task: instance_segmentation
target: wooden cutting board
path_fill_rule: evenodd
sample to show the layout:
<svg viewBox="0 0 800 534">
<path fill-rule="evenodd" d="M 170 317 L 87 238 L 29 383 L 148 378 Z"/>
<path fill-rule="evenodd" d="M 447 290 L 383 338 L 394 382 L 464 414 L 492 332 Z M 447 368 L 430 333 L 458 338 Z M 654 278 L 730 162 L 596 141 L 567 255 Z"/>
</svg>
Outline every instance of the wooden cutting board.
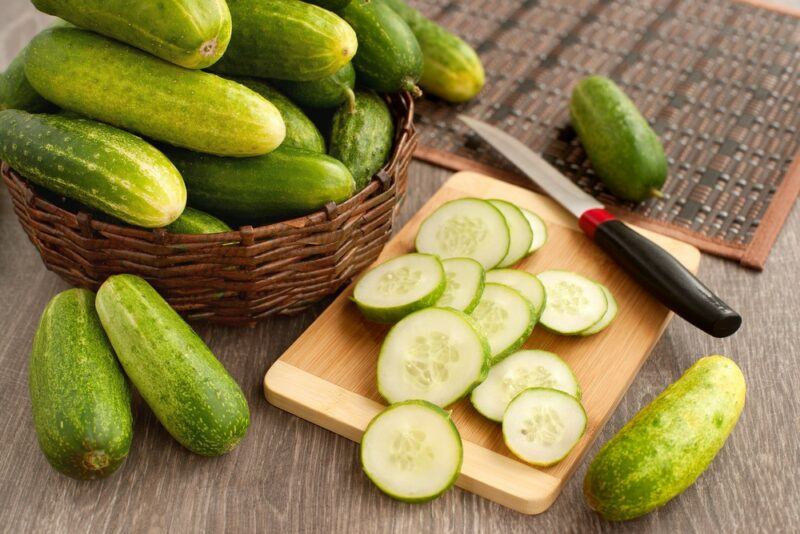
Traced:
<svg viewBox="0 0 800 534">
<path fill-rule="evenodd" d="M 457 486 L 523 513 L 536 514 L 548 509 L 619 402 L 673 314 L 647 294 L 596 247 L 578 228 L 575 219 L 550 199 L 516 186 L 467 171 L 454 175 L 387 245 L 377 262 L 411 251 L 419 223 L 445 201 L 468 196 L 505 199 L 538 213 L 548 224 L 549 240 L 544 247 L 516 267 L 534 273 L 553 268 L 571 269 L 607 285 L 618 300 L 620 310 L 617 318 L 604 332 L 585 338 L 553 335 L 538 326 L 524 347 L 552 351 L 564 358 L 575 372 L 583 392 L 582 400 L 588 415 L 587 432 L 576 447 L 559 465 L 542 469 L 529 466 L 516 459 L 504 445 L 499 425 L 480 416 L 465 399 L 451 407 L 452 415 L 464 442 L 464 462 Z M 270 368 L 263 382 L 269 403 L 357 442 L 369 421 L 384 405 L 376 389 L 376 364 L 379 348 L 388 328 L 364 320 L 350 299 L 353 286 L 347 288 Z M 701 256 L 693 246 L 641 229 L 695 273 Z"/>
</svg>

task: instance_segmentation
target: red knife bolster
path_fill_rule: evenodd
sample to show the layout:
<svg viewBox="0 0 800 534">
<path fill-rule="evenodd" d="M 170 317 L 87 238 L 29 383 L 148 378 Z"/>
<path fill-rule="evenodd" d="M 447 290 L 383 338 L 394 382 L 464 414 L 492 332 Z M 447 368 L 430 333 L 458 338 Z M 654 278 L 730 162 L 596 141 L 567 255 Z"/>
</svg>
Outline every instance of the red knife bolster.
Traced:
<svg viewBox="0 0 800 534">
<path fill-rule="evenodd" d="M 603 223 L 616 218 L 613 215 L 603 208 L 594 208 L 586 211 L 582 213 L 578 221 L 579 226 L 586 235 L 592 239 L 594 238 L 597 227 Z"/>
</svg>

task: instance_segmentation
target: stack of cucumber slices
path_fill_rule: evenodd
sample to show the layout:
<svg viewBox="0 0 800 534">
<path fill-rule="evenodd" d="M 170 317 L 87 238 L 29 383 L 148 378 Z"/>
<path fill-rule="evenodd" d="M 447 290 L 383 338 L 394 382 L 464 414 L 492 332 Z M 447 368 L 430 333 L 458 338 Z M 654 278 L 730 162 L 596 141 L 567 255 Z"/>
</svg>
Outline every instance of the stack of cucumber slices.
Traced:
<svg viewBox="0 0 800 534">
<path fill-rule="evenodd" d="M 547 242 L 547 227 L 540 217 L 505 200 L 461 198 L 442 205 L 421 223 L 415 242 L 417 252 L 398 256 L 370 270 L 356 284 L 352 299 L 367 320 L 393 324 L 382 345 L 377 364 L 377 389 L 390 406 L 378 414 L 368 426 L 360 446 L 363 471 L 380 489 L 392 497 L 409 502 L 424 502 L 440 495 L 453 485 L 459 474 L 463 455 L 460 437 L 445 408 L 468 395 L 477 412 L 502 425 L 503 436 L 510 451 L 524 461 L 539 467 L 555 464 L 567 455 L 583 435 L 587 422 L 578 381 L 569 366 L 555 354 L 540 350 L 519 350 L 528 339 L 537 321 L 554 333 L 587 336 L 601 331 L 611 323 L 617 313 L 617 304 L 607 287 L 580 275 L 564 270 L 548 270 L 536 275 L 511 268 Z"/>
</svg>

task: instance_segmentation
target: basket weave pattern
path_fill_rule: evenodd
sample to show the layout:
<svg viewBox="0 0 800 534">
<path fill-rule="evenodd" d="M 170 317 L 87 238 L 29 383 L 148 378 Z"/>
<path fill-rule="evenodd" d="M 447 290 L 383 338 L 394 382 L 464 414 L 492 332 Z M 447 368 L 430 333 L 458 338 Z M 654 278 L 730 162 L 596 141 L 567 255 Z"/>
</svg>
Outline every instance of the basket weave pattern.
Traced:
<svg viewBox="0 0 800 534">
<path fill-rule="evenodd" d="M 73 285 L 94 290 L 111 274 L 128 273 L 144 277 L 183 315 L 192 320 L 235 325 L 251 325 L 271 315 L 297 313 L 323 297 L 335 292 L 376 259 L 392 232 L 394 214 L 405 193 L 408 167 L 416 145 L 416 135 L 413 122 L 414 104 L 410 94 L 405 93 L 388 98 L 396 120 L 396 136 L 391 159 L 366 188 L 341 204 L 330 203 L 323 209 L 309 215 L 260 227 L 244 226 L 234 232 L 206 235 L 172 235 L 162 229 L 148 230 L 101 221 L 84 211 L 70 209 L 68 202 L 53 201 L 3 163 L 1 175 L 11 194 L 15 212 L 23 228 L 40 253 L 45 265 Z"/>
</svg>

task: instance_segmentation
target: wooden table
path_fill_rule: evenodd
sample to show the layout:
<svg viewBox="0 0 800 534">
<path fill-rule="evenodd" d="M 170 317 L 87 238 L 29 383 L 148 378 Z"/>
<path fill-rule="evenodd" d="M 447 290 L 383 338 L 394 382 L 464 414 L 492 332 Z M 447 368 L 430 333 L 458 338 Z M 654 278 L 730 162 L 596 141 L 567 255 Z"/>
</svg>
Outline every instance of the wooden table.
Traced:
<svg viewBox="0 0 800 534">
<path fill-rule="evenodd" d="M 37 447 L 27 391 L 27 361 L 38 318 L 50 297 L 68 286 L 45 268 L 13 216 L 6 190 L 0 192 L 0 400 L 5 412 L 0 428 L 0 530 L 8 532 L 160 532 L 381 532 L 385 531 L 432 532 L 610 531 L 719 532 L 788 532 L 800 525 L 800 483 L 800 370 L 800 320 L 800 210 L 794 209 L 763 274 L 747 271 L 730 262 L 704 256 L 700 276 L 745 317 L 744 326 L 733 338 L 716 340 L 675 318 L 590 452 L 589 458 L 631 417 L 701 355 L 720 353 L 736 359 L 748 379 L 747 405 L 738 426 L 708 471 L 683 495 L 649 516 L 620 526 L 605 522 L 583 505 L 581 486 L 587 463 L 583 463 L 550 511 L 538 516 L 523 516 L 456 488 L 433 503 L 415 506 L 394 502 L 377 491 L 360 472 L 356 444 L 274 408 L 265 402 L 260 384 L 267 368 L 326 306 L 325 302 L 297 317 L 272 319 L 251 330 L 201 326 L 198 331 L 246 392 L 252 413 L 251 429 L 240 447 L 224 458 L 208 459 L 193 455 L 174 442 L 137 398 L 134 442 L 127 462 L 119 472 L 105 481 L 77 482 L 52 471 Z M 26 0 L 4 0 L 0 22 L 0 66 L 4 66 L 42 23 Z M 410 170 L 410 193 L 401 213 L 401 225 L 451 173 L 415 161 Z"/>
</svg>

